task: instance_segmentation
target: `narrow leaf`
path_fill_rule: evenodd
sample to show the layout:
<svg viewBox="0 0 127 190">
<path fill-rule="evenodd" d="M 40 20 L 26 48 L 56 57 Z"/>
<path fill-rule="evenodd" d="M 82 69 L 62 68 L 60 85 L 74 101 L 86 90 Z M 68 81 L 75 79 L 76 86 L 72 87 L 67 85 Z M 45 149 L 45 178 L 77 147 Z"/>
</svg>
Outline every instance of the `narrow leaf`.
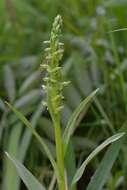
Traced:
<svg viewBox="0 0 127 190">
<path fill-rule="evenodd" d="M 21 142 L 20 143 L 19 152 L 20 158 L 20 162 L 23 162 L 25 158 L 26 153 L 30 144 L 31 138 L 32 138 L 32 134 L 30 130 L 29 130 L 27 127 L 24 131 Z M 43 112 L 44 110 L 40 104 L 37 109 L 33 115 L 31 117 L 30 122 L 32 126 L 32 128 L 33 128 L 35 129 L 37 125 L 38 121 L 38 120 Z"/>
<path fill-rule="evenodd" d="M 106 140 L 93 151 L 82 164 L 77 171 L 73 178 L 71 186 L 73 186 L 81 177 L 86 167 L 91 160 L 102 150 L 108 145 L 114 142 L 122 137 L 125 133 L 117 133 L 117 134 L 112 136 Z"/>
<path fill-rule="evenodd" d="M 110 146 L 106 153 L 103 160 L 102 161 L 97 169 L 95 173 L 91 179 L 89 184 L 87 188 L 87 190 L 101 190 L 107 179 L 109 175 L 110 169 L 112 168 L 113 164 L 115 161 L 117 157 L 120 150 L 122 144 L 122 140 L 119 141 L 114 143 L 113 143 L 111 147 Z"/>
<path fill-rule="evenodd" d="M 5 78 L 4 76 L 5 89 L 6 89 L 9 100 L 12 102 L 14 101 L 16 92 L 15 91 L 15 84 L 14 75 L 12 70 L 10 66 L 8 65 L 7 64 L 4 68 L 4 74 Z"/>
<path fill-rule="evenodd" d="M 3 112 L 5 110 L 5 106 L 3 101 L 0 97 L 0 108 Z"/>
<path fill-rule="evenodd" d="M 21 108 L 25 106 L 27 106 L 31 104 L 33 104 L 33 102 L 37 102 L 37 101 L 41 96 L 41 91 L 37 89 L 35 89 L 31 91 L 25 95 L 20 97 L 19 99 L 15 101 L 15 105 L 14 105 L 17 109 Z"/>
<path fill-rule="evenodd" d="M 87 190 L 93 190 L 94 187 L 94 190 L 102 190 L 103 187 L 106 181 L 108 176 L 109 176 L 110 171 L 115 161 L 118 156 L 120 150 L 123 145 L 123 140 L 125 139 L 126 135 L 125 136 L 125 137 L 120 139 L 120 140 L 112 144 L 108 149 L 105 155 L 97 169 L 90 181 L 88 185 Z M 122 132 L 123 132 L 127 133 L 127 121 L 125 121 L 125 122 L 122 127 L 121 127 L 119 131 Z M 103 176 L 102 174 L 103 172 Z"/>
<path fill-rule="evenodd" d="M 25 125 L 26 126 L 31 130 L 32 134 L 36 137 L 37 141 L 41 144 L 47 155 L 56 173 L 57 177 L 59 176 L 58 173 L 58 171 L 57 166 L 55 160 L 54 160 L 52 155 L 49 149 L 44 141 L 40 136 L 31 125 L 31 123 L 24 117 L 25 116 L 10 104 L 7 102 L 6 103 L 8 106 L 16 115 Z"/>
<path fill-rule="evenodd" d="M 67 153 L 66 151 L 65 164 L 67 172 L 67 177 L 69 187 L 71 183 L 71 182 L 76 171 L 76 157 L 74 152 L 74 148 L 71 141 L 70 142 L 68 146 Z M 72 190 L 76 190 L 76 189 L 75 185 Z"/>
<path fill-rule="evenodd" d="M 37 71 L 33 73 L 29 76 L 28 77 L 23 83 L 19 91 L 20 94 L 22 94 L 29 89 L 32 84 L 36 81 L 38 81 L 39 75 L 40 77 L 40 73 L 41 72 Z"/>
<path fill-rule="evenodd" d="M 80 104 L 73 113 L 68 122 L 63 135 L 63 139 L 65 147 L 65 153 L 67 148 L 67 147 L 70 139 L 75 130 L 76 126 L 76 122 L 78 118 L 80 113 L 83 111 L 87 111 L 87 110 L 91 103 L 94 97 L 98 90 L 97 88 L 96 90 L 89 95 L 85 100 L 80 103 Z"/>
<path fill-rule="evenodd" d="M 5 152 L 6 155 L 11 162 L 12 162 L 16 169 L 20 177 L 23 181 L 26 186 L 29 190 L 36 190 L 34 189 L 41 190 L 45 190 L 45 189 L 37 180 L 32 174 L 31 172 L 26 169 L 24 165 L 23 165 L 17 160 L 13 157 L 12 156 L 11 157 L 9 153 Z"/>
<path fill-rule="evenodd" d="M 4 181 L 3 185 L 3 189 L 9 190 L 11 189 L 15 190 L 19 189 L 20 184 L 20 180 L 19 176 L 18 176 L 15 168 L 10 161 L 11 160 L 5 159 L 4 160 L 4 168 L 5 168 L 3 176 L 3 181 Z M 16 123 L 11 129 L 11 131 L 10 131 L 8 139 L 6 143 L 6 148 L 8 152 L 9 153 L 10 153 L 17 157 L 19 155 L 18 152 L 18 148 L 20 147 L 18 147 L 21 134 L 22 127 L 21 123 Z"/>
<path fill-rule="evenodd" d="M 113 30 L 112 30 L 107 33 L 111 33 L 123 31 L 127 31 L 127 30 L 126 26 L 125 28 L 120 28 Z"/>
</svg>

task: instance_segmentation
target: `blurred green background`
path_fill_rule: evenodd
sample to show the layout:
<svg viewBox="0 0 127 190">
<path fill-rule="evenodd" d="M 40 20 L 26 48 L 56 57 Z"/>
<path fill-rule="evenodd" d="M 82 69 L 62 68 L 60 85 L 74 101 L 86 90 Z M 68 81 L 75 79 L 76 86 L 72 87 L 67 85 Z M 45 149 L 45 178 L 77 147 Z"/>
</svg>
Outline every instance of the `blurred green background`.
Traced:
<svg viewBox="0 0 127 190">
<path fill-rule="evenodd" d="M 102 141 L 117 132 L 126 119 L 127 107 L 127 31 L 109 32 L 117 29 L 126 28 L 127 24 L 127 1 L 125 0 L 64 0 L 0 0 L 0 145 L 1 149 L 0 162 L 0 189 L 5 190 L 24 190 L 25 186 L 21 183 L 13 167 L 8 160 L 4 159 L 2 150 L 5 150 L 16 156 L 21 162 L 25 164 L 40 181 L 48 184 L 52 174 L 51 166 L 45 155 L 40 154 L 40 148 L 35 140 L 29 132 L 10 110 L 4 104 L 5 99 L 10 102 L 26 116 L 37 130 L 45 139 L 53 154 L 55 149 L 51 119 L 41 104 L 43 97 L 43 91 L 41 87 L 43 76 L 39 66 L 44 60 L 44 46 L 43 41 L 48 40 L 53 20 L 57 14 L 61 14 L 63 20 L 62 39 L 65 51 L 62 62 L 63 68 L 63 76 L 72 82 L 64 91 L 65 97 L 65 106 L 62 115 L 62 123 L 63 128 L 72 112 L 76 107 L 93 89 L 100 88 L 99 94 L 90 108 L 86 116 L 82 115 L 79 126 L 72 140 L 74 146 L 76 163 L 79 165 L 86 156 Z M 104 189 L 113 190 L 125 190 L 127 186 L 127 165 L 126 146 L 123 145 L 123 153 L 114 165 L 110 176 L 105 185 Z M 103 156 L 104 151 L 89 165 L 84 175 L 78 184 L 78 189 L 84 190 Z"/>
</svg>

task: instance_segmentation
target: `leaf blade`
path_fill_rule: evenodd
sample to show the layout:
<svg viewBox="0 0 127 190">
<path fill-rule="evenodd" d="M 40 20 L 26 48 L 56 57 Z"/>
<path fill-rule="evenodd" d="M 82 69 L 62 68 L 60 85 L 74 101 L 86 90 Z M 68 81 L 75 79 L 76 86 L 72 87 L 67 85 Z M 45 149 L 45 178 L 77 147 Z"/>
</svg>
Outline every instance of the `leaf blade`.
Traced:
<svg viewBox="0 0 127 190">
<path fill-rule="evenodd" d="M 5 65 L 4 68 L 4 75 L 5 77 L 4 78 L 5 88 L 7 92 L 8 97 L 11 102 L 13 102 L 15 98 L 16 94 L 15 83 L 14 74 L 10 66 L 9 65 Z"/>
<path fill-rule="evenodd" d="M 11 157 L 9 153 L 5 152 L 5 154 L 10 161 L 12 162 L 16 169 L 20 177 L 23 181 L 26 186 L 29 190 L 36 190 L 34 189 L 42 190 L 46 190 L 44 186 L 42 186 L 32 174 L 29 170 L 27 170 L 23 164 L 22 164 L 17 160 L 13 157 L 12 156 Z"/>
<path fill-rule="evenodd" d="M 67 147 L 70 139 L 76 127 L 76 122 L 79 115 L 84 108 L 86 112 L 91 102 L 98 91 L 100 89 L 97 89 L 91 93 L 84 101 L 82 101 L 73 113 L 68 122 L 63 135 L 63 139 L 65 147 L 65 153 L 67 148 Z M 85 108 L 86 105 L 86 110 Z"/>
<path fill-rule="evenodd" d="M 11 160 L 5 159 L 4 160 L 4 164 L 3 162 L 4 166 L 5 170 L 4 169 L 3 179 L 4 183 L 3 184 L 3 189 L 9 190 L 11 189 L 15 190 L 19 189 L 20 184 L 20 180 L 19 176 L 18 176 L 15 168 L 10 161 Z M 7 152 L 12 154 L 17 157 L 18 157 L 18 149 L 19 141 L 21 133 L 22 126 L 21 123 L 16 123 L 13 127 L 10 132 L 6 146 L 6 148 Z"/>
<path fill-rule="evenodd" d="M 109 148 L 106 153 L 104 157 L 104 158 L 100 164 L 98 169 L 96 170 L 94 175 L 92 177 L 89 184 L 88 185 L 87 190 L 93 190 L 94 187 L 94 190 L 101 190 L 108 176 L 109 172 L 113 165 L 113 164 L 115 161 L 117 157 L 121 147 L 122 142 L 121 139 L 119 143 L 119 141 L 114 143 Z M 103 172 L 103 175 L 100 175 L 100 173 L 102 174 Z"/>
<path fill-rule="evenodd" d="M 117 134 L 112 136 L 107 139 L 94 150 L 87 158 L 82 164 L 77 171 L 73 178 L 71 185 L 72 186 L 80 179 L 86 167 L 91 160 L 103 149 L 110 144 L 116 141 L 122 137 L 125 133 L 123 132 L 121 133 L 117 133 Z"/>
<path fill-rule="evenodd" d="M 118 141 L 114 143 L 110 146 L 105 154 L 105 155 L 99 166 L 92 177 L 88 185 L 87 190 L 93 190 L 94 187 L 94 190 L 101 190 L 103 187 L 107 179 L 107 175 L 108 176 L 113 165 L 118 155 L 121 148 L 122 148 L 123 142 L 123 141 L 126 137 L 125 135 L 124 139 L 122 138 Z M 119 131 L 119 132 L 123 132 L 127 133 L 127 121 L 125 121 L 120 130 Z M 100 174 L 104 173 L 103 174 L 103 175 Z"/>
<path fill-rule="evenodd" d="M 36 137 L 37 141 L 41 144 L 44 149 L 44 150 L 46 153 L 56 173 L 57 178 L 59 176 L 57 166 L 55 160 L 54 160 L 52 155 L 49 149 L 44 141 L 40 136 L 31 125 L 31 124 L 21 112 L 20 112 L 10 104 L 7 102 L 5 102 L 7 105 L 16 115 L 25 125 L 27 127 L 31 130 L 32 134 Z"/>
</svg>

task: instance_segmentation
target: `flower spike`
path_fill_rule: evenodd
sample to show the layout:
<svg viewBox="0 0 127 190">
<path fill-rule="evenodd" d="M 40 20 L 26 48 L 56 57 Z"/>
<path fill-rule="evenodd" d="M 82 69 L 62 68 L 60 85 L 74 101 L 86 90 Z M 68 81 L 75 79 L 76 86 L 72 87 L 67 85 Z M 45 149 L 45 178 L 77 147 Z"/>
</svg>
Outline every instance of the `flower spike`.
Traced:
<svg viewBox="0 0 127 190">
<path fill-rule="evenodd" d="M 52 27 L 50 39 L 49 41 L 45 41 L 44 43 L 48 45 L 45 50 L 45 63 L 41 65 L 42 70 L 46 70 L 47 72 L 46 76 L 43 80 L 44 82 L 43 89 L 45 90 L 46 98 L 47 106 L 50 113 L 52 117 L 56 117 L 54 115 L 57 113 L 61 114 L 60 113 L 63 107 L 62 102 L 64 98 L 62 94 L 62 93 L 64 86 L 68 85 L 69 82 L 63 81 L 62 79 L 61 68 L 59 64 L 59 63 L 62 58 L 64 50 L 63 47 L 64 43 L 60 42 L 61 29 L 62 23 L 62 19 L 60 15 L 58 15 L 55 19 L 53 24 Z"/>
</svg>

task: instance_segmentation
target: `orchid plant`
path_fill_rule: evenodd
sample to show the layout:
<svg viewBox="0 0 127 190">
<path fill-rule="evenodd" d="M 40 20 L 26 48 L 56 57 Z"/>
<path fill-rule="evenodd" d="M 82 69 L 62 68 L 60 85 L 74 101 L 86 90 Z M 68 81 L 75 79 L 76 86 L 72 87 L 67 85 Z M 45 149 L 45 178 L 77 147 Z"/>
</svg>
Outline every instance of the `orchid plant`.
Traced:
<svg viewBox="0 0 127 190">
<path fill-rule="evenodd" d="M 63 88 L 67 85 L 69 85 L 69 82 L 63 80 L 62 71 L 60 64 L 63 55 L 64 49 L 63 50 L 64 44 L 60 40 L 61 31 L 62 19 L 59 14 L 54 20 L 49 41 L 44 42 L 47 46 L 45 50 L 45 63 L 41 64 L 41 69 L 44 70 L 46 74 L 44 78 L 42 87 L 45 92 L 45 101 L 43 101 L 43 106 L 47 106 L 49 112 L 52 119 L 55 136 L 56 154 L 56 160 L 53 156 L 51 152 L 43 138 L 36 131 L 22 113 L 18 111 L 15 107 L 8 103 L 7 104 L 9 107 L 17 116 L 30 130 L 42 147 L 51 163 L 54 173 L 56 181 L 52 187 L 52 189 L 65 190 L 71 190 L 76 189 L 76 185 L 78 181 L 82 176 L 87 165 L 101 150 L 111 143 L 112 143 L 122 137 L 124 134 L 123 132 L 115 134 L 107 139 L 100 145 L 90 154 L 76 171 L 73 176 L 71 183 L 68 182 L 68 175 L 65 163 L 66 154 L 68 149 L 70 140 L 77 126 L 76 123 L 77 119 L 82 111 L 87 110 L 95 96 L 98 91 L 98 89 L 93 92 L 86 98 L 80 104 L 73 113 L 68 122 L 64 130 L 62 130 L 61 121 L 61 111 L 64 105 L 63 100 L 64 99 L 63 92 Z M 9 154 L 10 153 L 5 152 L 6 156 L 10 159 L 15 167 L 19 175 L 29 190 L 45 190 L 49 188 L 43 186 L 26 168 L 23 164 L 18 161 L 14 156 Z"/>
</svg>

